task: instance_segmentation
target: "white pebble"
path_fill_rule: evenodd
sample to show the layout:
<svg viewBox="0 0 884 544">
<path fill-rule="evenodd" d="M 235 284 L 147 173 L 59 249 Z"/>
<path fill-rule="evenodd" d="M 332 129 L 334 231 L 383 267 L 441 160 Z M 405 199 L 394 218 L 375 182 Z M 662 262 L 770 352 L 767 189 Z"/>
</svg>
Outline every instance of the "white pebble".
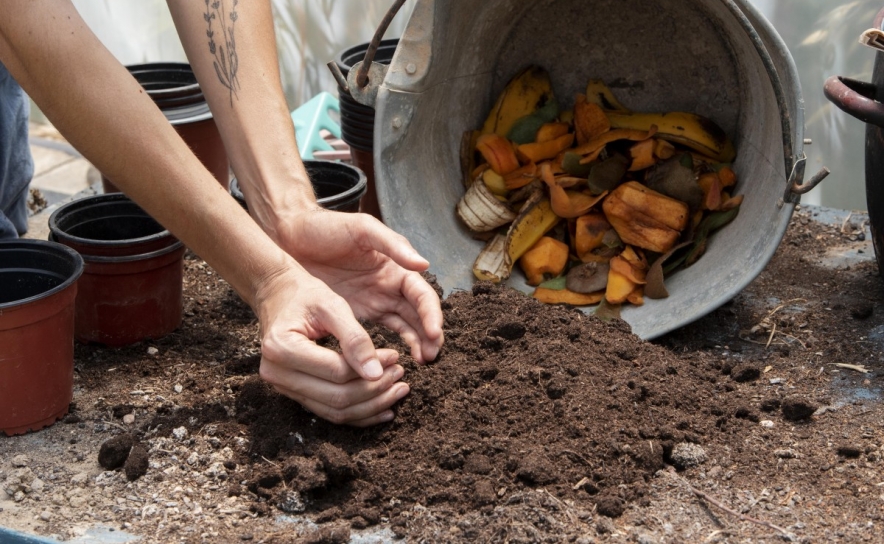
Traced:
<svg viewBox="0 0 884 544">
<path fill-rule="evenodd" d="M 179 440 L 183 440 L 187 437 L 188 433 L 186 428 L 184 426 L 173 429 L 172 434 L 175 439 Z"/>
<path fill-rule="evenodd" d="M 154 356 L 158 354 L 158 349 L 155 347 L 152 346 L 147 349 L 148 356 L 149 355 Z"/>
<path fill-rule="evenodd" d="M 183 386 L 180 384 L 175 384 L 173 388 L 176 393 L 181 393 L 183 390 Z"/>
<path fill-rule="evenodd" d="M 767 428 L 773 428 L 774 426 L 774 422 L 770 420 L 763 420 L 759 422 L 761 426 Z"/>
<path fill-rule="evenodd" d="M 135 418 L 134 414 L 126 414 L 123 418 L 124 425 L 125 424 L 130 425 L 134 423 L 135 422 Z"/>
<path fill-rule="evenodd" d="M 13 467 L 18 467 L 16 468 L 25 467 L 30 464 L 30 460 L 25 454 L 21 454 L 13 457 L 11 462 Z"/>
</svg>

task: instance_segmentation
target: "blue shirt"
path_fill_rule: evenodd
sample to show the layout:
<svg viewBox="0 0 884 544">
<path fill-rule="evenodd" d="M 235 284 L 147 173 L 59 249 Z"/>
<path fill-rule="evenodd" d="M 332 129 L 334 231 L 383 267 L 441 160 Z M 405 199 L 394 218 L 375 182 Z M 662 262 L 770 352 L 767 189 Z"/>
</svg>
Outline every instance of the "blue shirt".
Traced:
<svg viewBox="0 0 884 544">
<path fill-rule="evenodd" d="M 28 135 L 29 100 L 21 88 L 0 62 L 0 239 L 15 238 L 26 232 L 28 215 L 27 210 L 28 187 L 34 172 L 34 166 L 29 146 Z"/>
</svg>

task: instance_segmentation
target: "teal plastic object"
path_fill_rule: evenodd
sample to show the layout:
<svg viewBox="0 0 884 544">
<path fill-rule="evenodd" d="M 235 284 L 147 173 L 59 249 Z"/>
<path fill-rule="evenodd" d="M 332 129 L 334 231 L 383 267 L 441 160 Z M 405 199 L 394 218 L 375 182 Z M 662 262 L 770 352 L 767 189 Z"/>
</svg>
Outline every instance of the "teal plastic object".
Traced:
<svg viewBox="0 0 884 544">
<path fill-rule="evenodd" d="M 321 92 L 292 112 L 291 116 L 294 123 L 299 152 L 302 159 L 313 159 L 314 151 L 333 151 L 331 145 L 321 137 L 320 131 L 325 129 L 336 138 L 341 138 L 341 129 L 339 124 L 330 117 L 330 112 L 340 113 L 338 98 L 327 92 Z"/>
</svg>

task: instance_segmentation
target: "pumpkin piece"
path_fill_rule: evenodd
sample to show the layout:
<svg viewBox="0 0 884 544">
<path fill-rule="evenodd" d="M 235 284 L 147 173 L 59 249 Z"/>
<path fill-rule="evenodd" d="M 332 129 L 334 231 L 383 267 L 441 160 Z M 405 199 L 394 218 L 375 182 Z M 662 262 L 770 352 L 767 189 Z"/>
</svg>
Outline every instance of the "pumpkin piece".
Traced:
<svg viewBox="0 0 884 544">
<path fill-rule="evenodd" d="M 574 124 L 577 144 L 581 145 L 586 143 L 609 131 L 611 128 L 610 122 L 601 107 L 596 104 L 588 102 L 586 96 L 581 94 L 577 96 L 574 109 Z"/>
<path fill-rule="evenodd" d="M 676 152 L 676 150 L 673 144 L 665 140 L 659 139 L 655 139 L 655 145 L 654 154 L 658 159 L 662 160 L 666 160 L 674 156 Z"/>
<path fill-rule="evenodd" d="M 506 188 L 510 190 L 519 189 L 529 184 L 534 180 L 537 179 L 537 167 L 533 161 L 503 176 Z"/>
<path fill-rule="evenodd" d="M 656 161 L 654 153 L 656 146 L 656 141 L 653 139 L 647 139 L 634 144 L 629 150 L 632 161 L 628 171 L 637 171 L 645 169 L 655 165 Z"/>
<path fill-rule="evenodd" d="M 734 171 L 729 166 L 725 166 L 717 171 L 720 180 L 721 180 L 722 187 L 733 187 L 736 183 L 736 175 Z"/>
<path fill-rule="evenodd" d="M 637 285 L 635 289 L 627 296 L 626 301 L 636 306 L 642 306 L 644 303 L 644 285 Z"/>
<path fill-rule="evenodd" d="M 736 195 L 724 201 L 720 207 L 720 211 L 728 211 L 740 207 L 744 199 L 744 195 Z"/>
<path fill-rule="evenodd" d="M 554 158 L 565 150 L 571 147 L 573 143 L 574 135 L 569 133 L 552 140 L 538 143 L 530 143 L 517 146 L 517 152 L 522 161 L 526 163 L 532 161 L 537 163 Z"/>
<path fill-rule="evenodd" d="M 680 235 L 679 231 L 670 228 L 649 216 L 642 214 L 624 203 L 618 198 L 610 195 L 602 205 L 608 220 L 624 242 L 656 252 L 663 253 L 675 245 Z"/>
<path fill-rule="evenodd" d="M 712 210 L 717 210 L 721 204 L 721 196 L 722 184 L 718 174 L 714 172 L 703 174 L 699 177 L 697 183 L 704 192 L 703 209 Z"/>
<path fill-rule="evenodd" d="M 636 269 L 646 271 L 648 268 L 648 262 L 643 252 L 636 252 L 632 246 L 627 245 L 620 254 L 620 256 Z"/>
<path fill-rule="evenodd" d="M 577 218 L 575 222 L 575 252 L 582 261 L 585 255 L 598 248 L 602 245 L 605 233 L 612 228 L 610 224 L 603 213 L 596 212 L 592 212 Z"/>
<path fill-rule="evenodd" d="M 519 168 L 520 164 L 512 145 L 508 140 L 503 137 L 496 134 L 485 134 L 478 138 L 476 146 L 477 149 L 492 169 L 497 173 L 501 175 L 505 175 Z"/>
<path fill-rule="evenodd" d="M 601 301 L 604 296 L 604 292 L 599 292 L 587 294 L 576 293 L 567 289 L 558 290 L 539 287 L 535 289 L 532 296 L 539 301 L 548 304 L 563 304 L 573 306 L 585 306 L 597 304 Z"/>
<path fill-rule="evenodd" d="M 556 183 L 550 163 L 543 163 L 540 168 L 541 178 L 547 185 L 549 189 L 551 205 L 554 213 L 560 217 L 567 219 L 575 218 L 585 214 L 597 203 L 604 198 L 605 194 L 596 196 L 590 195 L 577 191 L 568 191 Z"/>
<path fill-rule="evenodd" d="M 519 263 L 526 276 L 528 285 L 536 286 L 549 279 L 559 276 L 563 271 L 568 262 L 569 250 L 567 244 L 548 236 L 543 236 L 519 259 Z"/>
<path fill-rule="evenodd" d="M 551 141 L 568 134 L 569 128 L 569 124 L 562 122 L 544 123 L 539 129 L 536 136 L 535 143 L 541 143 Z"/>
<path fill-rule="evenodd" d="M 621 256 L 612 257 L 609 263 L 610 268 L 614 270 L 629 279 L 632 283 L 637 285 L 646 283 L 645 280 L 645 270 L 634 267 L 631 263 Z"/>
<path fill-rule="evenodd" d="M 629 181 L 617 187 L 612 193 L 622 200 L 627 205 L 675 230 L 683 230 L 687 224 L 688 214 L 688 206 L 682 202 L 652 190 L 635 181 Z"/>
<path fill-rule="evenodd" d="M 656 126 L 652 126 L 650 130 L 646 131 L 631 129 L 617 129 L 608 131 L 600 135 L 587 143 L 574 148 L 572 151 L 580 155 L 585 155 L 596 152 L 611 142 L 622 140 L 641 141 L 652 137 L 656 132 Z"/>
<path fill-rule="evenodd" d="M 609 304 L 621 304 L 626 301 L 628 296 L 635 289 L 636 284 L 627 277 L 611 267 L 609 271 L 607 286 L 605 292 L 605 298 Z"/>
</svg>

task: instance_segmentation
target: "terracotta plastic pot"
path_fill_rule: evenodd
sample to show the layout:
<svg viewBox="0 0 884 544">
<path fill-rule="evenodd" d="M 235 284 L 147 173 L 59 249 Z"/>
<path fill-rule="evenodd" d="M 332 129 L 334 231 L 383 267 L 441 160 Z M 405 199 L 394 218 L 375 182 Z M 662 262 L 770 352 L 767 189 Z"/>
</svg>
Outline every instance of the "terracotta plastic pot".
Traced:
<svg viewBox="0 0 884 544">
<path fill-rule="evenodd" d="M 180 325 L 183 311 L 182 292 L 184 246 L 123 194 L 89 196 L 61 207 L 50 216 L 50 238 L 77 249 L 85 262 L 85 271 L 80 281 L 76 304 L 75 337 L 80 342 L 101 344 L 112 347 L 124 346 L 146 339 L 165 336 Z"/>
<path fill-rule="evenodd" d="M 77 283 L 84 269 L 83 259 L 74 251 L 58 243 L 34 240 L 0 241 L 0 431 L 8 435 L 20 434 L 48 426 L 67 413 L 73 390 L 74 301 L 77 294 Z"/>
<path fill-rule="evenodd" d="M 367 180 L 367 190 L 362 202 L 360 211 L 371 214 L 379 219 L 383 220 L 375 188 L 374 157 L 373 159 L 375 112 L 374 108 L 362 104 L 353 99 L 348 93 L 339 87 L 339 102 L 342 140 L 350 146 L 353 164 L 365 173 Z M 364 43 L 346 49 L 338 54 L 335 61 L 342 74 L 346 77 L 353 66 L 364 59 L 369 43 Z M 373 61 L 382 64 L 390 64 L 399 43 L 398 39 L 381 40 Z"/>
<path fill-rule="evenodd" d="M 224 188 L 228 188 L 230 176 L 228 158 L 219 132 L 190 65 L 183 63 L 149 63 L 127 66 L 130 72 L 146 91 L 194 153 Z M 110 180 L 102 175 L 102 181 L 105 193 L 120 192 Z"/>
<path fill-rule="evenodd" d="M 305 160 L 304 165 L 311 180 L 318 204 L 326 209 L 344 212 L 359 212 L 361 201 L 366 193 L 368 181 L 367 174 L 357 167 L 340 162 L 321 160 Z M 247 209 L 245 198 L 235 177 L 231 182 L 231 194 L 243 207 Z"/>
</svg>

